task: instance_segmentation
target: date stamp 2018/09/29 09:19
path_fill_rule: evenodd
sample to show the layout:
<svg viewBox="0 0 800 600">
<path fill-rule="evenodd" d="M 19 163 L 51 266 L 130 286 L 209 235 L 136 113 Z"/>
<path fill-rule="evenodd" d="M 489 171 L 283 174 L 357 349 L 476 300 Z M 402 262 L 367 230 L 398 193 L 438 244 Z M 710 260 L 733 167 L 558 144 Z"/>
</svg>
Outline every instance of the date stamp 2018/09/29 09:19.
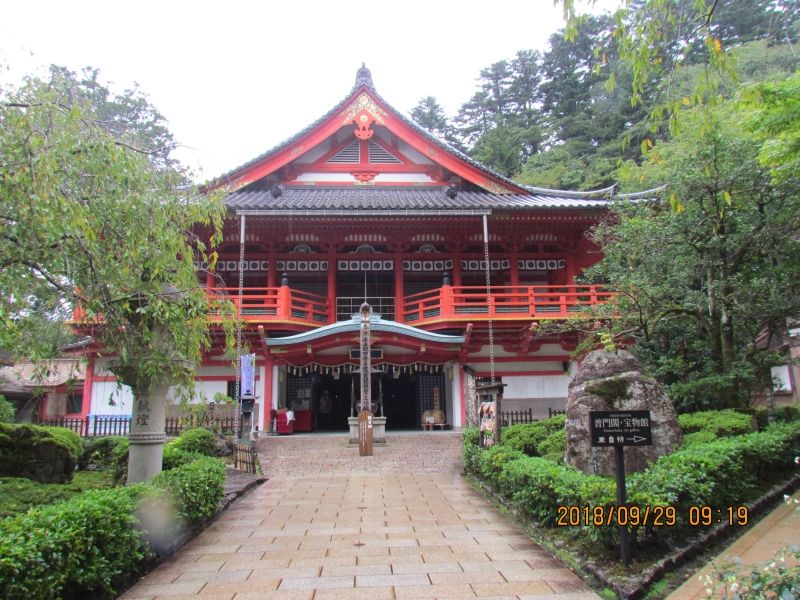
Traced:
<svg viewBox="0 0 800 600">
<path fill-rule="evenodd" d="M 705 506 L 691 506 L 684 512 L 673 506 L 635 506 L 580 506 L 558 505 L 555 526 L 573 527 L 578 526 L 632 526 L 673 527 L 678 526 L 707 527 L 719 524 L 725 524 L 729 526 L 746 526 L 749 521 L 749 511 L 747 506 L 725 506 L 721 507 Z"/>
</svg>

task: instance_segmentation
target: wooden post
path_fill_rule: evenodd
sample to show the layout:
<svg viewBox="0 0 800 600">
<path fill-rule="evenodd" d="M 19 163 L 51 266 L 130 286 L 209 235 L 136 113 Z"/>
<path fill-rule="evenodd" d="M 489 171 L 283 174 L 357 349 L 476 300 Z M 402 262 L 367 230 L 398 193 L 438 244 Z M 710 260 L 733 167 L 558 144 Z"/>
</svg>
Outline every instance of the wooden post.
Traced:
<svg viewBox="0 0 800 600">
<path fill-rule="evenodd" d="M 373 456 L 373 417 L 371 409 L 371 357 L 370 326 L 371 306 L 365 301 L 360 308 L 361 321 L 360 358 L 361 382 L 361 393 L 358 417 L 359 441 L 359 450 L 360 456 Z"/>
</svg>

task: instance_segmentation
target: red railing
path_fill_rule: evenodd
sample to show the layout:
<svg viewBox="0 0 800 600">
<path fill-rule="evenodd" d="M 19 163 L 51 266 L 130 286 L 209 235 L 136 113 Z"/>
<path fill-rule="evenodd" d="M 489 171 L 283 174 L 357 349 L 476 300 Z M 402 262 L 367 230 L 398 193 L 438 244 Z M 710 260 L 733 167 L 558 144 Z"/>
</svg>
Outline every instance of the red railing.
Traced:
<svg viewBox="0 0 800 600">
<path fill-rule="evenodd" d="M 587 307 L 608 302 L 614 294 L 598 285 L 580 285 L 554 286 L 537 285 L 533 286 L 491 286 L 489 296 L 484 286 L 443 286 L 437 289 L 408 296 L 404 299 L 402 311 L 403 321 L 410 324 L 419 324 L 431 321 L 490 319 L 504 320 L 525 319 L 563 319 L 575 314 Z"/>
<path fill-rule="evenodd" d="M 434 321 L 498 320 L 563 319 L 575 314 L 587 307 L 608 302 L 615 294 L 597 285 L 571 285 L 559 286 L 535 285 L 531 286 L 492 286 L 488 297 L 484 286 L 447 286 L 405 297 L 398 311 L 398 321 L 414 325 Z M 331 322 L 332 315 L 325 297 L 285 287 L 244 288 L 240 297 L 238 288 L 208 291 L 211 297 L 229 300 L 233 303 L 237 316 L 247 322 L 277 322 L 302 324 L 316 327 Z"/>
<path fill-rule="evenodd" d="M 226 288 L 222 290 L 211 289 L 207 291 L 211 298 L 228 300 L 233 304 L 236 315 L 244 321 L 257 322 L 285 322 L 294 321 L 316 326 L 328 323 L 328 308 L 326 299 L 315 294 L 284 287 L 243 288 L 241 297 L 238 288 Z M 212 311 L 212 320 L 216 316 Z"/>
</svg>

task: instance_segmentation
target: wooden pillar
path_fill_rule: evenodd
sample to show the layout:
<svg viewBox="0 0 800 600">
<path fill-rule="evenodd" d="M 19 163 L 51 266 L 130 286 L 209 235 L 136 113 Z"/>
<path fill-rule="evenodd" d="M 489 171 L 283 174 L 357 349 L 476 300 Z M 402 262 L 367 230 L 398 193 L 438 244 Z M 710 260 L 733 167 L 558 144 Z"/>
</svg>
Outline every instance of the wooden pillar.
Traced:
<svg viewBox="0 0 800 600">
<path fill-rule="evenodd" d="M 331 324 L 337 322 L 337 288 L 336 284 L 337 266 L 335 247 L 331 246 L 328 250 L 327 255 L 328 264 L 327 277 L 327 281 L 328 317 L 328 323 Z"/>
<path fill-rule="evenodd" d="M 404 284 L 403 259 L 401 250 L 397 249 L 394 254 L 394 283 L 395 311 L 394 320 L 397 322 L 404 322 L 403 308 L 404 290 Z"/>
</svg>

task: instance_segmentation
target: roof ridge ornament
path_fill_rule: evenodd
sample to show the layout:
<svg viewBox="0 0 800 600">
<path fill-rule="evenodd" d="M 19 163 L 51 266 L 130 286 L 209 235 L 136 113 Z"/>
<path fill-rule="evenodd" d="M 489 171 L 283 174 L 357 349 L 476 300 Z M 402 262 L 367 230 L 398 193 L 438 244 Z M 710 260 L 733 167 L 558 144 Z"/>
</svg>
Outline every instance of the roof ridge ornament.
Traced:
<svg viewBox="0 0 800 600">
<path fill-rule="evenodd" d="M 362 66 L 358 69 L 355 82 L 354 89 L 363 86 L 367 87 L 374 91 L 375 89 L 372 79 L 370 70 L 366 67 L 364 62 L 362 62 Z"/>
</svg>

